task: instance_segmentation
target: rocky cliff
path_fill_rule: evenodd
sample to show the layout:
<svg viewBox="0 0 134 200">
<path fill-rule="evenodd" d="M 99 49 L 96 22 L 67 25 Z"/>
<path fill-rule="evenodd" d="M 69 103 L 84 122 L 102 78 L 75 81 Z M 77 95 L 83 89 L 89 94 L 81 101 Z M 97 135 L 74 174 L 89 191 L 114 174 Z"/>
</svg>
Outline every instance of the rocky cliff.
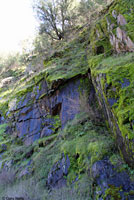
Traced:
<svg viewBox="0 0 134 200">
<path fill-rule="evenodd" d="M 133 1 L 114 0 L 106 9 L 100 13 L 99 18 L 93 25 L 87 26 L 80 31 L 77 37 L 70 42 L 65 44 L 63 50 L 58 50 L 44 61 L 44 70 L 37 74 L 32 75 L 30 78 L 18 78 L 14 86 L 10 83 L 10 90 L 4 82 L 1 87 L 0 110 L 0 116 L 1 120 L 0 129 L 0 167 L 1 169 L 0 180 L 6 177 L 6 181 L 1 182 L 1 195 L 16 196 L 14 195 L 22 196 L 26 199 L 84 199 L 116 199 L 134 199 L 134 151 L 133 147 L 134 137 L 134 113 L 133 106 L 134 91 L 133 87 L 134 73 L 134 31 L 133 27 L 134 5 Z"/>
</svg>

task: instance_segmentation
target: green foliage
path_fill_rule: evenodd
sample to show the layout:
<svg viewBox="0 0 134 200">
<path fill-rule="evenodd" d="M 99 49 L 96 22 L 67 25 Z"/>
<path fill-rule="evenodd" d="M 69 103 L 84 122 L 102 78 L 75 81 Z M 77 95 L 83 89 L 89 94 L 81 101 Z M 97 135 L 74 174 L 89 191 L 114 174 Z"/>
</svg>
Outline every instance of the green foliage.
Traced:
<svg viewBox="0 0 134 200">
<path fill-rule="evenodd" d="M 2 68 L 8 68 L 16 64 L 16 63 L 18 59 L 18 54 L 14 54 L 16 55 L 9 55 L 6 57 L 1 56 L 0 59 L 0 67 L 2 71 Z"/>
<path fill-rule="evenodd" d="M 45 185 L 47 178 L 48 174 L 53 164 L 59 159 L 61 155 L 59 149 L 59 144 L 57 142 L 53 141 L 44 148 L 40 149 L 38 153 L 33 156 L 34 166 L 34 170 L 35 174 L 34 175 L 36 178 L 36 180 L 41 180 L 42 178 L 42 180 Z"/>
<path fill-rule="evenodd" d="M 124 160 L 123 161 L 123 157 L 122 159 L 118 152 L 117 152 L 115 153 L 111 156 L 110 157 L 109 159 L 112 164 L 113 164 L 118 172 L 126 171 L 129 175 L 132 180 L 134 179 L 134 172 L 133 168 L 130 168 L 128 164 L 126 164 Z"/>
<path fill-rule="evenodd" d="M 117 200 L 115 199 L 121 200 L 121 197 L 119 192 L 122 191 L 121 187 L 119 188 L 112 185 L 109 185 L 109 187 L 105 192 L 105 194 L 103 198 L 105 200 L 108 198 L 110 198 L 112 200 Z"/>
<path fill-rule="evenodd" d="M 103 20 L 101 20 L 93 26 L 90 32 L 90 37 L 91 45 L 90 43 L 92 50 L 92 54 L 95 55 L 104 54 L 106 57 L 106 55 L 110 55 L 112 51 L 112 49 L 109 39 L 109 34 L 107 29 L 107 25 L 106 18 L 103 18 Z"/>
<path fill-rule="evenodd" d="M 53 39 L 59 40 L 63 39 L 67 30 L 70 30 L 71 26 L 72 18 L 71 18 L 73 11 L 72 7 L 73 3 L 72 1 L 68 0 L 62 0 L 46 1 L 42 1 L 38 0 L 34 5 L 35 11 L 37 14 L 37 18 L 39 19 L 40 23 L 40 34 L 45 33 L 45 34 Z"/>
<path fill-rule="evenodd" d="M 7 126 L 6 122 L 5 124 L 1 124 L 0 127 L 0 135 L 1 137 L 4 133 L 7 127 Z"/>
<path fill-rule="evenodd" d="M 124 163 L 122 166 L 122 170 L 126 170 L 130 175 L 131 176 L 133 176 L 134 178 L 134 169 L 131 168 L 127 165 L 129 164 Z"/>
<path fill-rule="evenodd" d="M 109 159 L 112 164 L 118 167 L 123 165 L 124 162 L 120 155 L 117 153 L 116 154 L 112 154 L 112 155 Z"/>
<path fill-rule="evenodd" d="M 110 155 L 114 148 L 114 142 L 112 138 L 108 135 L 107 130 L 103 127 L 95 127 L 95 125 L 93 125 L 91 121 L 88 121 L 84 123 L 79 123 L 79 119 L 76 124 L 76 118 L 73 123 L 73 121 L 69 123 L 68 124 L 65 128 L 62 134 L 64 139 L 61 145 L 61 152 L 63 152 L 68 155 L 70 159 L 71 165 L 68 177 L 69 181 L 73 181 L 77 175 L 78 175 L 89 168 L 90 165 L 91 167 L 93 163 L 99 160 L 104 158 L 105 156 Z"/>
<path fill-rule="evenodd" d="M 1 124 L 0 127 L 0 153 L 1 153 L 8 150 L 11 144 L 11 137 L 10 139 L 9 134 L 8 136 L 5 132 L 8 125 L 9 124 L 4 123 L 6 124 Z M 5 147 L 6 148 L 3 148 L 3 144 Z"/>
<path fill-rule="evenodd" d="M 39 139 L 37 142 L 35 142 L 36 145 L 35 145 L 35 148 L 34 151 L 38 151 L 40 146 L 42 147 L 45 147 L 54 141 L 56 139 L 57 136 L 57 134 L 55 134 L 51 136 L 44 137 Z M 36 143 L 37 143 L 37 144 Z"/>
<path fill-rule="evenodd" d="M 33 51 L 35 55 L 36 55 L 34 59 L 32 57 L 32 65 L 35 67 L 36 62 L 38 64 L 40 62 L 39 59 L 43 59 L 45 55 L 47 58 L 52 53 L 53 47 L 51 44 L 51 42 L 48 38 L 47 36 L 46 38 L 46 34 L 41 34 L 43 35 L 37 35 L 34 40 L 33 43 L 34 49 Z"/>
</svg>

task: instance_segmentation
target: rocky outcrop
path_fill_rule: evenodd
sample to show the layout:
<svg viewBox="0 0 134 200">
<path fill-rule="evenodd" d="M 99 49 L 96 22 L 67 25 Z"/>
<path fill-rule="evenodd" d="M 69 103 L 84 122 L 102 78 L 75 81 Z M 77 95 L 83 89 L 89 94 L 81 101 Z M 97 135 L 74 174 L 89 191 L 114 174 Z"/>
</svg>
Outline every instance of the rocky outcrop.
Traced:
<svg viewBox="0 0 134 200">
<path fill-rule="evenodd" d="M 115 48 L 114 49 L 117 53 L 126 52 L 126 51 L 130 52 L 134 52 L 134 44 L 130 38 L 128 37 L 130 36 L 127 36 L 126 32 L 119 27 L 117 27 L 116 32 L 116 37 L 115 35 L 111 33 L 110 37 L 110 41 L 111 45 Z"/>
<path fill-rule="evenodd" d="M 126 195 L 128 200 L 129 198 L 130 200 L 134 198 L 134 193 L 133 195 L 130 191 L 134 190 L 134 182 L 131 181 L 129 176 L 125 171 L 121 172 L 118 172 L 118 170 L 115 166 L 111 164 L 109 160 L 102 160 L 97 162 L 92 166 L 92 167 L 91 171 L 94 182 L 95 189 L 94 194 L 94 199 L 105 199 L 109 200 L 113 198 L 114 199 L 126 200 Z M 127 195 L 126 194 L 127 192 Z"/>
<path fill-rule="evenodd" d="M 133 42 L 127 34 L 127 33 L 124 29 L 125 25 L 127 25 L 127 22 L 123 15 L 119 14 L 118 16 L 117 13 L 115 10 L 113 10 L 112 15 L 115 19 L 114 23 L 112 23 L 107 17 L 107 23 L 109 35 L 110 42 L 113 47 L 115 52 L 117 53 L 126 52 L 133 52 L 134 50 L 134 44 Z M 116 32 L 116 34 L 114 33 L 112 32 Z"/>
<path fill-rule="evenodd" d="M 113 98 L 109 98 L 104 95 L 105 93 L 106 95 L 106 90 L 108 90 L 108 85 L 105 85 L 105 91 L 104 88 L 102 86 L 101 82 L 106 78 L 105 74 L 100 74 L 93 80 L 94 86 L 95 86 L 98 99 L 99 104 L 101 107 L 104 113 L 105 117 L 109 125 L 110 129 L 111 132 L 115 134 L 115 136 L 117 143 L 118 146 L 123 155 L 125 161 L 130 164 L 133 165 L 133 154 L 131 150 L 130 148 L 129 150 L 128 142 L 125 142 L 125 138 L 123 137 L 119 127 L 118 124 L 118 119 L 116 119 L 116 118 L 113 111 L 112 112 L 112 107 L 117 101 L 117 99 Z M 126 86 L 127 88 L 127 85 Z"/>
<path fill-rule="evenodd" d="M 125 25 L 127 25 L 127 22 L 124 16 L 120 14 L 117 15 L 117 13 L 114 9 L 112 12 L 112 15 L 115 19 L 115 23 L 111 24 L 107 19 L 108 30 L 110 34 L 110 42 L 113 47 L 115 51 L 115 52 L 119 53 L 124 52 L 134 52 L 134 44 L 133 42 L 127 34 L 126 30 L 125 32 L 124 29 Z M 115 27 L 117 26 L 116 30 L 115 28 L 116 34 L 113 33 L 114 26 Z"/>
<path fill-rule="evenodd" d="M 132 26 L 133 15 L 131 11 L 131 4 L 130 2 L 127 6 L 127 2 L 121 1 L 115 1 L 108 9 L 106 14 L 102 17 L 102 19 L 91 28 L 90 36 L 92 51 L 94 55 L 98 54 L 97 55 L 105 53 L 105 55 L 109 55 L 114 52 L 114 53 L 119 54 L 125 52 L 134 52 L 134 42 Z M 124 7 L 126 6 L 127 7 L 127 11 L 125 13 Z"/>
<path fill-rule="evenodd" d="M 68 155 L 65 157 L 63 153 L 61 160 L 60 159 L 57 163 L 56 162 L 53 166 L 48 175 L 47 183 L 46 183 L 48 188 L 50 189 L 55 188 L 60 188 L 66 185 L 66 180 L 65 176 L 66 178 L 68 174 L 68 170 L 70 166 L 70 161 Z"/>
<path fill-rule="evenodd" d="M 89 92 L 83 87 L 85 84 L 89 91 L 90 89 L 90 80 L 87 84 L 87 79 L 84 75 L 83 77 L 79 76 L 81 77 L 76 77 L 69 80 L 65 83 L 59 80 L 60 84 L 58 83 L 50 90 L 48 90 L 46 81 L 44 79 L 41 83 L 40 90 L 37 85 L 32 91 L 26 94 L 26 96 L 19 100 L 14 100 L 9 104 L 11 105 L 9 110 L 11 114 L 11 120 L 14 125 L 13 130 L 14 128 L 14 134 L 24 140 L 25 144 L 30 144 L 41 137 L 48 136 L 55 133 L 55 132 L 59 127 L 63 128 L 67 122 L 67 121 L 72 120 L 77 113 L 80 112 L 81 104 L 80 106 L 82 95 Z M 91 96 L 89 101 L 93 101 L 93 96 Z"/>
</svg>

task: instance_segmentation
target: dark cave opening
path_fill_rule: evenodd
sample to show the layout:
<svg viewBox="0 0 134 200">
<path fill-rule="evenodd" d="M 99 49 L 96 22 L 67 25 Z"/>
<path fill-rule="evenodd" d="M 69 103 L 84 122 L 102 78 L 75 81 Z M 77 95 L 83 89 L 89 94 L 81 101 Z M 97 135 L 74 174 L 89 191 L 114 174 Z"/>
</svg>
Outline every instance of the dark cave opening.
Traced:
<svg viewBox="0 0 134 200">
<path fill-rule="evenodd" d="M 56 106 L 52 108 L 52 116 L 59 115 L 60 115 L 60 114 L 62 103 L 59 103 L 55 105 Z"/>
<path fill-rule="evenodd" d="M 105 53 L 104 52 L 104 47 L 102 46 L 98 46 L 96 50 L 96 53 L 97 55 Z"/>
</svg>

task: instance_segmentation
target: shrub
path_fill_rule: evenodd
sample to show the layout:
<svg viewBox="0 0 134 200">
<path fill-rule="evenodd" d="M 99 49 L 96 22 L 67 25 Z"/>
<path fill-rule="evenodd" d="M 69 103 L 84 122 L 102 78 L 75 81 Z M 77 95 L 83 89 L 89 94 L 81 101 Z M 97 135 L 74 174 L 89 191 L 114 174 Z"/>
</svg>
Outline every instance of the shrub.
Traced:
<svg viewBox="0 0 134 200">
<path fill-rule="evenodd" d="M 46 195 L 46 191 L 37 184 L 35 180 L 31 178 L 32 179 L 21 181 L 18 182 L 13 185 L 6 185 L 6 189 L 5 187 L 4 189 L 0 194 L 0 196 L 13 198 L 18 197 L 24 198 L 24 200 L 42 200 L 44 195 L 45 197 Z"/>
</svg>

